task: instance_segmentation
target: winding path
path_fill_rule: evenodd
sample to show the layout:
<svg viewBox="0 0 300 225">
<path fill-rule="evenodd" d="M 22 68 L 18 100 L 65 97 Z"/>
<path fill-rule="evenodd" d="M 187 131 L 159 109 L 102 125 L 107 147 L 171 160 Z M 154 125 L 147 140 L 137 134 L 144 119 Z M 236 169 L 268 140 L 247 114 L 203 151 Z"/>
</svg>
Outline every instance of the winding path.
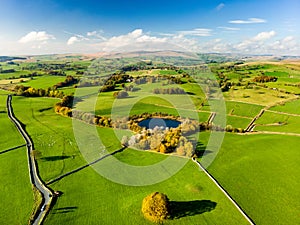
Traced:
<svg viewBox="0 0 300 225">
<path fill-rule="evenodd" d="M 199 167 L 213 182 L 224 194 L 233 204 L 238 210 L 242 215 L 251 225 L 255 225 L 255 224 L 252 220 L 241 208 L 236 202 L 228 193 L 218 182 L 201 164 L 202 163 L 198 162 L 195 158 L 192 158 L 192 159 Z"/>
<path fill-rule="evenodd" d="M 41 194 L 43 199 L 41 209 L 36 212 L 36 215 L 34 215 L 34 219 L 32 222 L 33 225 L 36 225 L 41 224 L 45 217 L 48 209 L 52 201 L 53 197 L 51 190 L 46 187 L 43 183 L 39 177 L 37 170 L 36 163 L 33 155 L 32 152 L 34 150 L 32 141 L 31 140 L 29 136 L 18 120 L 14 115 L 11 103 L 12 99 L 12 95 L 8 95 L 7 102 L 7 108 L 8 116 L 12 122 L 13 122 L 20 133 L 26 142 L 27 150 L 28 163 L 30 180 L 33 185 L 38 189 Z"/>
</svg>

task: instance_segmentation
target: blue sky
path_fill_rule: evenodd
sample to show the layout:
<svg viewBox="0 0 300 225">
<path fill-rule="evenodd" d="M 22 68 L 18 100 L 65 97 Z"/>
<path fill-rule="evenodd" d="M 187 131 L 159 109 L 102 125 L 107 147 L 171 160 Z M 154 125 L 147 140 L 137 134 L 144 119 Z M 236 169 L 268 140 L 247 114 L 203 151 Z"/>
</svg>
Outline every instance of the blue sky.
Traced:
<svg viewBox="0 0 300 225">
<path fill-rule="evenodd" d="M 149 49 L 163 49 L 184 50 L 202 52 L 226 52 L 256 54 L 285 54 L 300 55 L 300 31 L 299 27 L 300 21 L 300 1 L 296 0 L 245 0 L 241 1 L 233 0 L 224 1 L 206 0 L 147 0 L 116 1 L 98 0 L 69 0 L 65 1 L 53 0 L 2 0 L 0 11 L 0 55 L 31 54 L 60 53 L 87 53 L 92 52 Z"/>
</svg>

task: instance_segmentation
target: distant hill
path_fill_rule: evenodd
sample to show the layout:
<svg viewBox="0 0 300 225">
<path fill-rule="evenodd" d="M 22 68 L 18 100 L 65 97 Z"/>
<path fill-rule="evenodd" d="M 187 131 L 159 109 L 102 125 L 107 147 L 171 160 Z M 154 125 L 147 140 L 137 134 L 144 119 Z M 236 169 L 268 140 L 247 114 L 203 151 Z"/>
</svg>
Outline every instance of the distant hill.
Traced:
<svg viewBox="0 0 300 225">
<path fill-rule="evenodd" d="M 23 57 L 19 57 L 5 56 L 0 56 L 0 62 L 4 62 L 14 60 L 24 60 L 27 58 Z"/>
</svg>

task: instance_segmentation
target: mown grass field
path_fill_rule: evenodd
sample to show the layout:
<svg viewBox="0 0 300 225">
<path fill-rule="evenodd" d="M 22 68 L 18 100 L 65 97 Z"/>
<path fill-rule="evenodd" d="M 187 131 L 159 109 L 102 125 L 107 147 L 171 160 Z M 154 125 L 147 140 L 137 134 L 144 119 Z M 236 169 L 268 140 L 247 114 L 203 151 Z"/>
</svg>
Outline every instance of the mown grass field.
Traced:
<svg viewBox="0 0 300 225">
<path fill-rule="evenodd" d="M 6 107 L 7 92 L 0 91 L 0 131 L 1 135 L 0 148 L 0 162 L 1 168 L 0 172 L 1 182 L 1 190 L 0 197 L 1 201 L 0 208 L 0 224 L 27 224 L 34 204 L 33 193 L 30 181 L 28 169 L 27 151 L 24 145 L 25 143 L 22 137 L 7 116 Z"/>
<path fill-rule="evenodd" d="M 213 163 L 208 169 L 212 174 L 240 205 L 255 222 L 257 224 L 267 225 L 272 224 L 299 224 L 300 220 L 298 213 L 300 209 L 300 203 L 296 200 L 300 198 L 299 190 L 299 183 L 297 178 L 300 174 L 300 165 L 299 167 L 300 153 L 297 147 L 299 144 L 299 138 L 290 136 L 278 135 L 252 135 L 244 136 L 232 134 L 226 134 L 222 147 Z"/>
</svg>

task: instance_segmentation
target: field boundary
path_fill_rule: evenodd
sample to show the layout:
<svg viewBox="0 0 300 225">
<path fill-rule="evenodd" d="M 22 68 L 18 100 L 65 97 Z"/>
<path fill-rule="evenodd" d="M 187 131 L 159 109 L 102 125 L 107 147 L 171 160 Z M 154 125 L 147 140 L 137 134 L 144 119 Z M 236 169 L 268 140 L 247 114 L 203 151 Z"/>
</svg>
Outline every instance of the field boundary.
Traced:
<svg viewBox="0 0 300 225">
<path fill-rule="evenodd" d="M 201 163 L 194 158 L 191 159 L 199 166 L 199 167 L 213 182 L 224 194 L 233 204 L 238 210 L 242 215 L 251 225 L 255 225 L 255 223 L 253 221 L 243 210 L 237 203 L 229 194 L 218 182 L 201 164 Z"/>
<path fill-rule="evenodd" d="M 104 159 L 117 153 L 121 152 L 127 148 L 127 146 L 125 146 L 120 149 L 114 151 L 114 152 L 106 154 L 107 155 L 102 156 L 99 158 L 89 163 L 78 168 L 68 172 L 53 179 L 47 182 L 47 185 L 49 185 L 62 179 L 63 178 L 72 174 L 80 171 L 85 168 L 97 163 L 98 162 Z"/>
</svg>

